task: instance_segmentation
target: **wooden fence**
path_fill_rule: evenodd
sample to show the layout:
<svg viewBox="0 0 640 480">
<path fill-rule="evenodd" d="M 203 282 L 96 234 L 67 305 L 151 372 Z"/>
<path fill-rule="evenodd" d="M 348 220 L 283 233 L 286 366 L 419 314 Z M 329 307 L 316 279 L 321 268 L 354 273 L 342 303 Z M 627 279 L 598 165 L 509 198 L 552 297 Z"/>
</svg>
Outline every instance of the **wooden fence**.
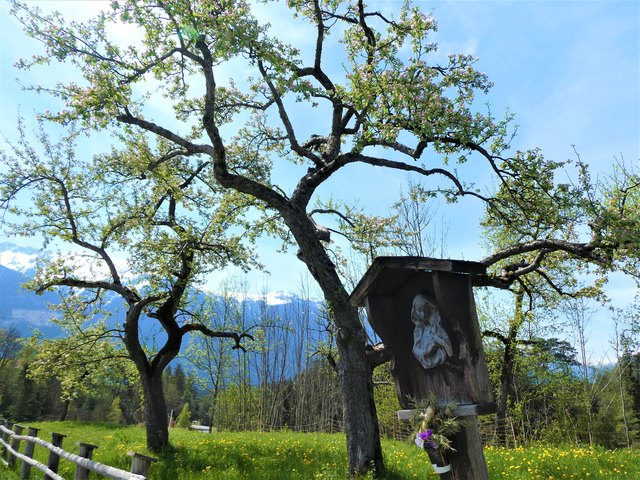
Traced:
<svg viewBox="0 0 640 480">
<path fill-rule="evenodd" d="M 29 478 L 32 466 L 44 472 L 44 480 L 66 480 L 57 474 L 60 458 L 64 458 L 76 465 L 74 480 L 87 480 L 90 472 L 94 472 L 104 477 L 119 480 L 147 480 L 151 464 L 157 459 L 133 452 L 127 453 L 131 457 L 131 467 L 129 472 L 92 461 L 92 455 L 97 446 L 85 443 L 78 443 L 78 452 L 77 456 L 60 448 L 65 435 L 57 433 L 52 433 L 52 441 L 48 442 L 37 437 L 38 429 L 29 426 L 27 435 L 21 435 L 26 427 L 16 424 L 11 425 L 7 420 L 0 422 L 0 445 L 2 449 L 1 460 L 8 467 L 13 468 L 19 459 L 22 463 L 20 470 L 21 478 Z M 48 460 L 46 465 L 33 459 L 33 453 L 36 444 L 49 450 Z M 20 445 L 24 440 L 25 444 L 23 453 L 19 453 Z"/>
</svg>

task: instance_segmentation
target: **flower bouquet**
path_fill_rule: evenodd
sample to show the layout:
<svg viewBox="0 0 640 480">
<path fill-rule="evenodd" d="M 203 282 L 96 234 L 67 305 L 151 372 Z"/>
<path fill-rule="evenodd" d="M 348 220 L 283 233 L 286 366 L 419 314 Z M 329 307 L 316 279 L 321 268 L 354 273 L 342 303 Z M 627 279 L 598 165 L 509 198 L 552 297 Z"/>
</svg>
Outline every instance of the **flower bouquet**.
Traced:
<svg viewBox="0 0 640 480">
<path fill-rule="evenodd" d="M 455 404 L 449 404 L 442 408 L 438 407 L 434 399 L 428 399 L 423 406 L 417 408 L 421 412 L 416 416 L 419 420 L 419 429 L 416 434 L 415 441 L 416 445 L 426 451 L 430 459 L 435 472 L 439 474 L 445 473 L 450 471 L 450 467 L 447 456 L 449 452 L 455 452 L 451 437 L 460 430 L 461 424 L 458 418 L 453 415 Z"/>
</svg>

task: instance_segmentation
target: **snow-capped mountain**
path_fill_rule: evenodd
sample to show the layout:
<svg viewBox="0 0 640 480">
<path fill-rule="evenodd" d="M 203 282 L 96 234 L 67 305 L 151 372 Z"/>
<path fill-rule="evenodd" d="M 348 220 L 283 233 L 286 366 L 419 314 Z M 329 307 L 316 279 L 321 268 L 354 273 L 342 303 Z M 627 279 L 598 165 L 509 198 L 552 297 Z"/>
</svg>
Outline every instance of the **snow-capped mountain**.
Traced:
<svg viewBox="0 0 640 480">
<path fill-rule="evenodd" d="M 32 334 L 34 329 L 40 330 L 44 335 L 49 337 L 59 335 L 60 329 L 50 321 L 54 314 L 49 308 L 49 304 L 56 303 L 58 299 L 57 295 L 46 291 L 43 295 L 38 295 L 33 292 L 24 290 L 21 286 L 28 278 L 24 273 L 1 266 L 0 267 L 0 328 L 5 328 L 13 326 L 17 328 L 20 334 L 24 336 Z"/>
<path fill-rule="evenodd" d="M 22 273 L 32 272 L 35 268 L 37 259 L 41 254 L 40 250 L 32 247 L 22 247 L 12 243 L 5 242 L 0 244 L 0 266 Z"/>
<path fill-rule="evenodd" d="M 54 312 L 49 309 L 49 305 L 59 303 L 59 298 L 56 293 L 48 292 L 38 295 L 31 291 L 24 290 L 21 285 L 31 278 L 35 272 L 36 261 L 38 257 L 51 256 L 49 252 L 41 252 L 34 248 L 5 243 L 0 243 L 0 328 L 15 326 L 23 337 L 30 335 L 34 329 L 38 329 L 46 337 L 57 337 L 62 333 L 60 328 L 51 322 Z M 232 299 L 242 305 L 247 317 L 247 324 L 261 323 L 265 313 L 270 317 L 284 319 L 293 316 L 305 315 L 314 322 L 319 310 L 319 304 L 312 300 L 307 300 L 286 292 L 269 292 L 257 294 L 244 292 L 231 294 Z M 114 324 L 121 324 L 124 306 L 117 295 L 111 295 L 105 308 L 112 314 L 108 321 Z M 199 291 L 196 296 L 196 303 L 203 302 L 208 297 L 222 298 L 219 293 Z M 154 322 L 147 322 L 150 329 L 149 334 L 153 335 L 157 326 Z"/>
<path fill-rule="evenodd" d="M 235 292 L 230 292 L 229 295 L 238 302 L 246 302 L 259 303 L 263 302 L 267 305 L 274 306 L 290 304 L 300 299 L 299 297 L 291 293 L 280 291 L 274 291 L 276 292 L 257 293 Z M 215 291 L 210 291 L 204 290 L 202 291 L 208 295 L 219 295 L 219 293 Z"/>
</svg>

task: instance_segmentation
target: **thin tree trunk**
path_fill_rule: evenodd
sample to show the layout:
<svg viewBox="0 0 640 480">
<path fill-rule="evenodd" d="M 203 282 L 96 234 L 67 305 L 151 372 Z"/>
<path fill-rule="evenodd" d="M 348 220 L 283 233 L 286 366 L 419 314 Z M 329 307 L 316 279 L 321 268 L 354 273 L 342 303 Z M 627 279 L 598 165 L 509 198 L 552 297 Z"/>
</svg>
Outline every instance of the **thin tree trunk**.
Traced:
<svg viewBox="0 0 640 480">
<path fill-rule="evenodd" d="M 626 410 L 626 405 L 624 389 L 622 374 L 622 369 L 619 360 L 618 365 L 618 377 L 620 396 L 621 406 L 621 410 L 623 422 L 625 429 L 625 435 L 627 449 L 631 447 L 631 440 L 628 421 Z"/>
<path fill-rule="evenodd" d="M 502 342 L 504 346 L 504 350 L 500 376 L 500 386 L 497 401 L 496 424 L 496 435 L 498 444 L 506 446 L 508 437 L 506 429 L 506 414 L 509 396 L 513 387 L 513 368 L 516 352 L 517 339 L 520 327 L 523 322 L 524 315 L 522 311 L 524 292 L 521 290 L 517 290 L 515 297 L 514 315 L 509 325 L 509 330 L 506 337 L 494 334 L 493 336 Z"/>
<path fill-rule="evenodd" d="M 622 346 L 621 345 L 621 334 L 619 330 L 619 321 L 616 317 L 614 320 L 615 336 L 615 346 L 614 346 L 617 359 L 617 375 L 620 397 L 622 418 L 625 430 L 625 439 L 627 448 L 631 448 L 631 440 L 626 408 L 625 390 L 624 387 L 623 374 L 628 365 L 624 365 L 626 356 L 623 351 L 621 355 Z"/>
<path fill-rule="evenodd" d="M 70 401 L 69 399 L 65 399 L 64 403 L 63 404 L 63 409 L 59 419 L 59 421 L 65 421 L 67 418 L 69 409 Z"/>
<path fill-rule="evenodd" d="M 217 364 L 217 369 L 215 377 L 213 380 L 213 387 L 211 403 L 209 415 L 209 433 L 213 433 L 213 428 L 214 416 L 216 411 L 219 392 L 223 374 L 223 360 L 224 350 L 222 345 L 220 342 L 219 347 L 219 352 L 220 352 Z"/>
<path fill-rule="evenodd" d="M 507 446 L 506 414 L 508 399 L 508 394 L 511 388 L 513 373 L 513 356 L 512 345 L 505 344 L 504 349 L 503 362 L 501 370 L 499 394 L 497 400 L 496 423 L 496 428 L 497 444 Z"/>
<path fill-rule="evenodd" d="M 588 306 L 584 298 L 579 298 L 570 302 L 566 308 L 569 317 L 572 322 L 578 337 L 578 344 L 581 363 L 584 404 L 587 416 L 587 432 L 589 445 L 593 445 L 593 398 L 592 387 L 589 375 L 589 369 L 586 346 L 587 338 L 587 329 L 593 312 Z"/>
</svg>

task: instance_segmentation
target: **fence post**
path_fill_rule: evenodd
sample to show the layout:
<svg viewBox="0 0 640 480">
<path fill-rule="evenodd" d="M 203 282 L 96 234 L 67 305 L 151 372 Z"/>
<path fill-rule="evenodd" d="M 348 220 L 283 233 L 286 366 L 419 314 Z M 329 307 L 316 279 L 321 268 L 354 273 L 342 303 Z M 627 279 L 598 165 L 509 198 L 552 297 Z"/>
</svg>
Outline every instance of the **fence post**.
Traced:
<svg viewBox="0 0 640 480">
<path fill-rule="evenodd" d="M 131 466 L 130 472 L 136 474 L 142 475 L 148 478 L 149 471 L 152 463 L 158 461 L 156 458 L 148 456 L 133 452 L 128 452 L 128 455 L 132 457 Z"/>
<path fill-rule="evenodd" d="M 5 452 L 3 444 L 0 444 L 0 459 L 3 458 L 4 458 L 4 452 Z M 4 431 L 0 431 L 0 440 L 1 438 L 4 442 L 5 440 L 5 435 Z M 6 420 L 4 419 L 0 419 L 0 425 L 5 426 Z"/>
<path fill-rule="evenodd" d="M 14 436 L 11 443 L 11 447 L 14 451 L 19 452 L 20 440 L 15 438 Z M 13 427 L 13 430 L 16 436 L 22 434 L 24 427 L 16 423 Z M 9 453 L 8 458 L 8 463 L 10 467 L 15 466 L 16 458 L 13 454 Z"/>
<path fill-rule="evenodd" d="M 86 443 L 78 442 L 77 444 L 79 447 L 78 456 L 89 459 L 93 458 L 92 457 L 93 450 L 98 448 L 98 446 Z M 75 480 L 87 480 L 90 472 L 91 471 L 79 465 L 76 466 Z"/>
<path fill-rule="evenodd" d="M 35 442 L 26 441 L 24 455 L 32 459 L 35 446 Z M 21 476 L 25 479 L 29 478 L 31 469 L 31 465 L 27 462 L 23 461 L 21 468 Z M 39 429 L 32 427 L 28 428 L 27 436 L 33 437 L 37 437 Z"/>
<path fill-rule="evenodd" d="M 47 464 L 48 467 L 52 472 L 57 473 L 59 462 L 59 455 L 51 451 L 50 451 Z M 61 447 L 63 440 L 66 436 L 58 433 L 52 432 L 52 445 L 56 447 Z M 45 473 L 44 480 L 51 480 L 51 477 Z"/>
<path fill-rule="evenodd" d="M 3 444 L 2 449 L 3 447 L 2 456 L 2 461 L 7 465 L 8 465 L 9 453 L 9 451 Z M 3 431 L 1 436 L 4 442 L 7 443 L 10 437 L 10 434 L 6 433 Z M 10 421 L 5 419 L 3 423 L 6 428 L 10 430 L 11 430 L 12 426 L 11 422 Z"/>
</svg>

